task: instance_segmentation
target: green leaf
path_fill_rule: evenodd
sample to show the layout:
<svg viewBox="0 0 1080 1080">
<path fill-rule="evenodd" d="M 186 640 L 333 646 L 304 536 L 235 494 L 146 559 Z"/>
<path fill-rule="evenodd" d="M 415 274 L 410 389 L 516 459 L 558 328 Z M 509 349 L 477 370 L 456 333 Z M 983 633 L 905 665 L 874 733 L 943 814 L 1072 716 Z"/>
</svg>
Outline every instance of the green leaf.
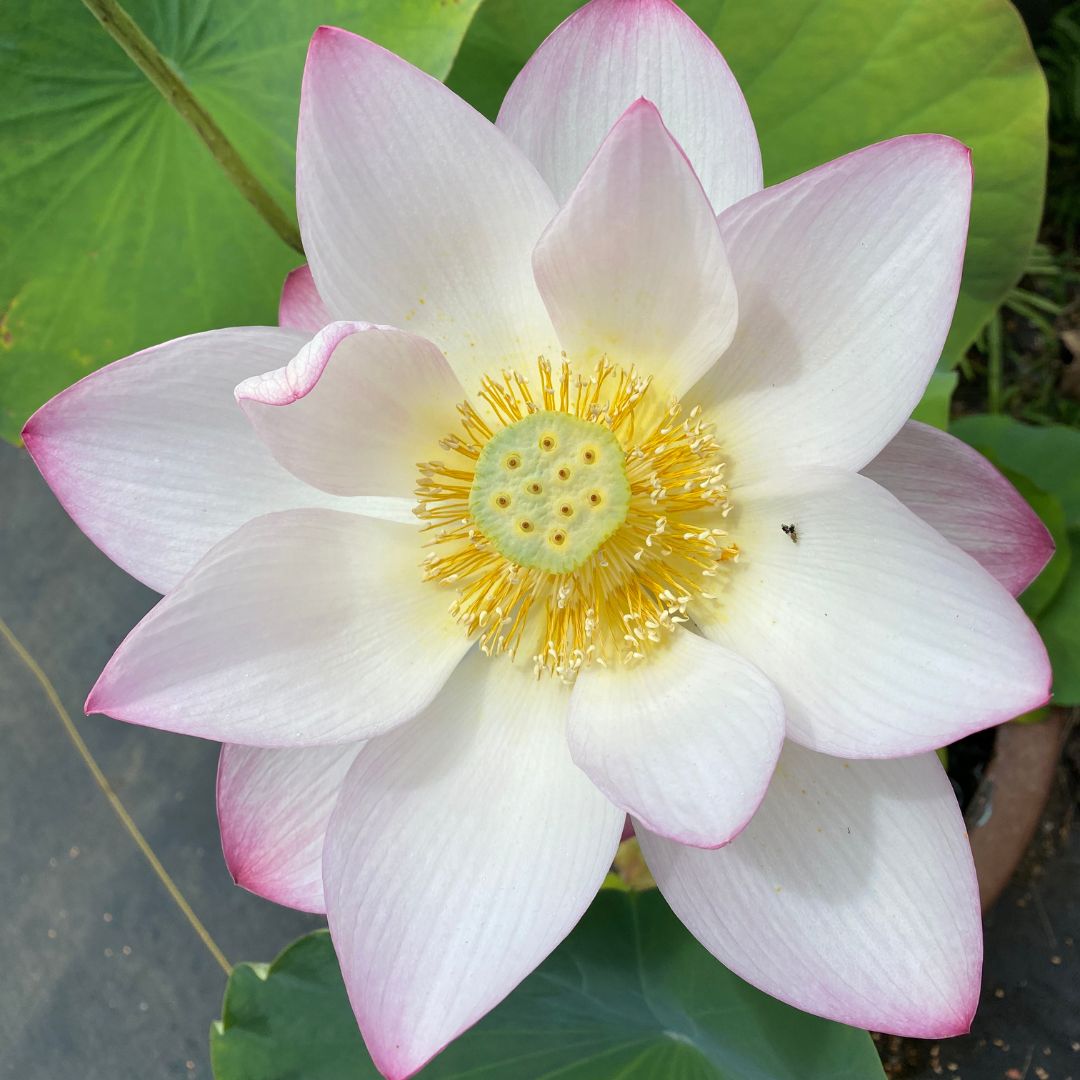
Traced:
<svg viewBox="0 0 1080 1080">
<path fill-rule="evenodd" d="M 1045 81 L 1017 11 L 1005 0 L 720 0 L 686 0 L 685 9 L 720 47 L 746 94 L 761 141 L 767 184 L 776 183 L 845 153 L 880 140 L 907 133 L 940 131 L 972 146 L 976 180 L 969 242 L 962 289 L 944 359 L 952 366 L 1022 273 L 1040 221 L 1047 149 Z M 510 81 L 547 32 L 578 5 L 576 0 L 487 0 L 465 39 L 448 84 L 492 117 Z"/>
<path fill-rule="evenodd" d="M 1080 431 L 1061 425 L 1032 426 L 1002 415 L 981 415 L 958 419 L 949 427 L 952 433 L 983 452 L 1001 465 L 1025 476 L 1042 490 L 1056 496 L 1064 509 L 1067 524 L 1071 528 L 1080 525 Z"/>
<path fill-rule="evenodd" d="M 1050 714 L 1049 708 L 1044 706 L 1026 713 L 1014 718 L 1011 723 L 1022 725 L 1033 725 L 1045 722 L 1048 718 Z"/>
<path fill-rule="evenodd" d="M 1075 531 L 1070 534 L 1073 555 L 1066 578 L 1050 605 L 1038 620 L 1038 626 L 1049 653 L 1054 674 L 1053 701 L 1055 705 L 1070 706 L 1080 705 L 1080 532 Z"/>
<path fill-rule="evenodd" d="M 32 0 L 0 5 L 0 42 L 8 75 L 0 102 L 0 190 L 5 191 L 0 233 L 0 434 L 13 441 L 29 414 L 50 396 L 107 361 L 181 334 L 222 326 L 276 323 L 276 302 L 283 276 L 303 258 L 283 244 L 238 192 L 189 128 L 82 6 L 72 0 Z M 286 0 L 133 0 L 127 9 L 213 116 L 271 194 L 292 217 L 295 130 L 302 68 L 309 36 L 320 23 L 338 24 L 371 37 L 439 76 L 446 74 L 479 0 L 313 0 L 299 5 Z"/>
<path fill-rule="evenodd" d="M 935 373 L 931 378 L 922 398 L 912 413 L 912 419 L 926 423 L 943 430 L 948 430 L 951 400 L 958 382 L 958 374 L 954 371 Z"/>
<path fill-rule="evenodd" d="M 604 890 L 566 942 L 496 1010 L 442 1053 L 419 1076 L 433 1080 L 539 1080 L 558 1076 L 561 1080 L 852 1080 L 882 1080 L 883 1070 L 867 1034 L 798 1012 L 749 987 L 707 954 L 679 923 L 657 892 L 629 893 Z M 211 1028 L 211 1050 L 215 1080 L 366 1080 L 377 1076 L 356 1029 L 328 934 L 322 931 L 296 941 L 267 971 L 240 964 L 228 981 L 221 1020 Z"/>
</svg>

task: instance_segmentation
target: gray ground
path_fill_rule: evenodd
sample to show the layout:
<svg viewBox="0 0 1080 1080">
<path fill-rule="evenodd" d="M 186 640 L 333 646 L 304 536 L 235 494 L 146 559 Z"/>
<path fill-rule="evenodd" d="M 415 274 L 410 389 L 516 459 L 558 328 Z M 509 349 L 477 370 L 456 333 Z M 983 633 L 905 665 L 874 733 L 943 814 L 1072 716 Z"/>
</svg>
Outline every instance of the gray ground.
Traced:
<svg viewBox="0 0 1080 1080">
<path fill-rule="evenodd" d="M 206 1030 L 218 1013 L 224 976 L 121 825 L 73 747 L 40 685 L 5 640 L 0 640 L 0 996 L 0 1075 L 25 1080 L 155 1080 L 172 1077 L 210 1079 Z M 221 858 L 214 812 L 215 745 L 81 715 L 85 694 L 122 636 L 154 602 L 154 595 L 109 563 L 78 531 L 47 490 L 25 453 L 0 443 L 0 614 L 46 672 L 120 798 L 228 958 L 266 960 L 319 921 L 266 903 L 233 886 Z M 974 1035 L 942 1045 L 926 1065 L 929 1047 L 915 1048 L 923 1064 L 905 1074 L 929 1077 L 936 1071 L 965 1080 L 1080 1080 L 1080 849 L 1076 829 L 1067 830 L 1069 809 L 1059 794 L 1047 831 L 988 924 L 986 988 Z"/>
<path fill-rule="evenodd" d="M 225 977 L 123 828 L 66 735 L 42 688 L 4 640 L 0 642 L 0 953 L 0 1075 L 25 1080 L 155 1080 L 174 1077 L 210 1080 L 207 1028 L 218 1015 Z M 319 920 L 272 905 L 232 885 L 221 855 L 213 809 L 217 745 L 82 715 L 85 693 L 124 634 L 154 602 L 156 596 L 110 563 L 73 525 L 48 491 L 25 452 L 0 444 L 0 614 L 48 675 L 106 775 L 160 859 L 229 959 L 267 959 Z"/>
</svg>

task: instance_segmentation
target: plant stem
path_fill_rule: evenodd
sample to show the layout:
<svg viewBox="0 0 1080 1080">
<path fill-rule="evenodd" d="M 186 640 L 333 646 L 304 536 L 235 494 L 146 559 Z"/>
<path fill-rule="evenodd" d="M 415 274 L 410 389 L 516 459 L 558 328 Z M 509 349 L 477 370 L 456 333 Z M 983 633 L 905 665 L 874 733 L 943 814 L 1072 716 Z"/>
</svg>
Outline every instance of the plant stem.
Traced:
<svg viewBox="0 0 1080 1080">
<path fill-rule="evenodd" d="M 7 624 L 0 617 L 0 638 L 4 638 L 36 680 L 58 716 L 68 736 L 123 825 L 195 932 L 227 976 L 231 974 L 232 967 L 159 859 L 112 787 L 81 735 L 48 676 Z"/>
<path fill-rule="evenodd" d="M 1000 308 L 994 315 L 987 328 L 988 358 L 987 380 L 988 390 L 988 411 L 994 415 L 1003 412 L 1004 343 L 1003 338 L 1003 318 Z"/>
<path fill-rule="evenodd" d="M 160 52 L 117 0 L 82 0 L 102 26 L 198 136 L 237 189 L 282 240 L 298 252 L 304 252 L 297 228 L 238 154 L 221 129 Z"/>
</svg>

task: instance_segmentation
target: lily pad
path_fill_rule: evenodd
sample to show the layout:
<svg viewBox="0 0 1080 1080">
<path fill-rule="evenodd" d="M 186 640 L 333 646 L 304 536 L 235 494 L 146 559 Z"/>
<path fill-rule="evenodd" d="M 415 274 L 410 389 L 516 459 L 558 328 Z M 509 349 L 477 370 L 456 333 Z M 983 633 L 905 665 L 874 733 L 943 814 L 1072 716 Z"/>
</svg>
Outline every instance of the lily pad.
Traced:
<svg viewBox="0 0 1080 1080">
<path fill-rule="evenodd" d="M 545 1080 L 672 1080 L 882 1080 L 884 1074 L 868 1034 L 799 1012 L 746 985 L 703 950 L 676 919 L 657 892 L 633 893 L 604 890 L 565 943 L 496 1010 L 453 1044 L 418 1075 L 433 1080 Z M 215 1080 L 366 1080 L 379 1076 L 367 1055 L 350 1009 L 328 933 L 319 931 L 292 944 L 273 965 L 241 965 L 234 970 L 225 995 L 223 1017 L 210 1031 Z"/>
<path fill-rule="evenodd" d="M 1003 415 L 979 415 L 958 419 L 949 427 L 952 433 L 988 455 L 996 462 L 1025 476 L 1041 489 L 1057 497 L 1064 508 L 1067 524 L 1072 528 L 1080 525 L 1080 430 L 1062 425 L 1029 425 Z"/>
<path fill-rule="evenodd" d="M 239 194 L 196 136 L 82 5 L 65 0 L 33 0 L 0 5 L 0 46 L 5 58 L 4 94 L 0 95 L 0 186 L 5 196 L 0 232 L 0 434 L 14 441 L 29 413 L 55 393 L 102 364 L 170 337 L 220 326 L 273 323 L 281 280 L 304 257 L 286 246 Z M 479 0 L 311 0 L 219 0 L 178 4 L 173 0 L 131 0 L 127 10 L 205 106 L 286 214 L 293 217 L 292 175 L 300 80 L 308 39 L 319 23 L 335 23 L 371 37 L 439 76 L 446 74 Z"/>
<path fill-rule="evenodd" d="M 976 181 L 968 250 L 960 299 L 943 361 L 952 366 L 1022 273 L 1036 234 L 1042 207 L 1047 146 L 1045 81 L 1020 17 L 1008 0 L 719 0 L 686 0 L 683 7 L 722 50 L 747 97 L 761 142 L 767 184 L 776 183 L 857 148 L 904 133 L 937 132 L 952 135 L 972 147 Z M 577 0 L 486 0 L 468 34 L 447 83 L 487 114 L 493 117 L 511 80 L 545 35 L 578 5 Z"/>
</svg>

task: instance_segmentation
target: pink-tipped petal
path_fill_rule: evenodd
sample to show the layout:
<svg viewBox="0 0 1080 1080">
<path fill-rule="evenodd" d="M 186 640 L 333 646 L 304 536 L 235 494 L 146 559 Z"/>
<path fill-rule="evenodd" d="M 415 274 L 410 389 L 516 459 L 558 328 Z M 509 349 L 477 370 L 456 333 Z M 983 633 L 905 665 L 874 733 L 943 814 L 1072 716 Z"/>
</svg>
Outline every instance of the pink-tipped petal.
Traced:
<svg viewBox="0 0 1080 1080">
<path fill-rule="evenodd" d="M 528 361 L 555 348 L 555 335 L 532 278 L 529 254 L 556 209 L 554 198 L 527 158 L 497 129 L 436 80 L 381 47 L 345 31 L 323 27 L 312 38 L 303 82 L 298 143 L 298 206 L 305 247 L 319 292 L 334 317 L 400 326 L 428 337 L 443 350 L 469 392 L 476 392 L 481 374 Z"/>
<path fill-rule="evenodd" d="M 707 635 L 750 660 L 778 687 L 785 701 L 789 737 L 813 749 L 844 757 L 894 757 L 922 752 L 1033 709 L 1048 700 L 1050 673 L 1046 652 L 1037 631 L 1009 593 L 971 557 L 952 544 L 880 486 L 858 474 L 821 468 L 778 471 L 769 481 L 733 492 L 734 510 L 727 525 L 741 550 L 740 561 L 726 568 L 719 602 L 711 611 L 694 612 Z"/>
<path fill-rule="evenodd" d="M 509 89 L 496 121 L 537 166 L 561 202 L 569 196 L 610 127 L 632 102 L 642 96 L 656 103 L 666 123 L 687 154 L 717 212 L 762 188 L 761 156 L 751 116 L 735 78 L 712 42 L 675 4 L 665 0 L 592 0 L 562 23 L 537 50 Z"/>
<path fill-rule="evenodd" d="M 322 851 L 327 825 L 343 780 L 363 743 L 292 748 L 266 748 L 228 744 L 222 746 L 217 779 L 217 807 L 223 853 L 235 883 L 273 902 L 313 913 L 325 913 L 322 880 Z"/>
<path fill-rule="evenodd" d="M 366 745 L 350 771 L 330 823 L 324 854 L 324 882 L 329 924 L 354 1011 L 376 1066 L 389 1078 L 409 1077 L 451 1040 L 489 1011 L 567 935 L 593 898 L 612 863 L 625 814 L 607 801 L 570 759 L 564 735 L 566 692 L 555 680 L 535 681 L 531 671 L 475 652 L 465 659 L 434 704 L 416 721 Z"/>
<path fill-rule="evenodd" d="M 392 512 L 386 501 L 341 500 L 310 488 L 278 465 L 250 428 L 232 394 L 237 383 L 254 374 L 283 365 L 304 345 L 306 335 L 273 327 L 213 331 L 178 339 L 112 363 L 58 394 L 31 417 L 22 433 L 26 446 L 54 493 L 86 535 L 123 569 L 160 593 L 172 588 L 212 546 L 251 518 L 269 512 L 302 506 L 348 508 L 361 512 Z"/>
<path fill-rule="evenodd" d="M 773 996 L 806 1011 L 861 1028 L 921 1038 L 943 1038 L 966 1032 L 978 1001 L 982 953 L 981 919 L 975 874 L 962 817 L 948 779 L 934 754 L 893 761 L 845 761 L 787 744 L 766 797 L 747 829 L 730 846 L 715 852 L 684 847 L 637 828 L 642 850 L 662 892 L 677 915 L 710 952 L 738 975 Z"/>
<path fill-rule="evenodd" d="M 447 612 L 447 594 L 420 579 L 421 537 L 413 527 L 330 510 L 301 510 L 263 516 L 248 523 L 215 547 L 131 632 L 112 657 L 87 699 L 86 712 L 103 712 L 121 720 L 222 741 L 262 746 L 297 746 L 363 740 L 412 718 L 432 700 L 471 644 Z"/>
<path fill-rule="evenodd" d="M 622 115 L 589 165 L 581 181 L 538 244 L 533 256 L 535 276 L 564 350 L 575 360 L 605 357 L 655 377 L 664 394 L 681 394 L 708 370 L 732 340 L 737 321 L 737 296 L 716 219 L 694 171 L 653 105 L 640 99 Z"/>
<path fill-rule="evenodd" d="M 314 333 L 333 320 L 319 294 L 309 267 L 305 264 L 290 272 L 285 279 L 279 303 L 279 322 L 281 326 Z"/>
<path fill-rule="evenodd" d="M 745 827 L 764 795 L 784 739 L 784 713 L 779 694 L 764 676 L 742 658 L 687 630 L 678 630 L 640 665 L 613 670 L 593 667 L 581 672 L 572 691 L 568 735 L 572 758 L 616 805 L 631 813 L 646 828 L 684 844 L 714 849 L 728 842 Z"/>
<path fill-rule="evenodd" d="M 334 322 L 321 329 L 285 367 L 247 380 L 236 387 L 236 397 L 263 442 L 283 466 L 307 483 L 333 494 L 411 498 L 418 479 L 417 463 L 438 454 L 438 440 L 457 426 L 456 407 L 465 393 L 442 353 L 430 341 L 399 330 L 360 323 Z"/>
<path fill-rule="evenodd" d="M 960 281 L 971 195 L 970 153 L 963 145 L 944 136 L 904 136 L 860 150 L 744 200 L 720 216 L 720 227 L 739 293 L 739 326 L 723 359 L 691 393 L 695 402 L 710 410 L 731 469 L 741 484 L 767 475 L 776 467 L 821 464 L 857 469 L 867 464 L 899 430 L 920 398 L 936 365 L 951 322 Z"/>
<path fill-rule="evenodd" d="M 1054 544 L 1049 532 L 1015 487 L 981 454 L 957 438 L 930 426 L 910 420 L 862 473 L 884 487 L 949 540 L 971 555 L 1015 596 L 1020 594 L 1039 574 L 1053 554 Z"/>
</svg>

